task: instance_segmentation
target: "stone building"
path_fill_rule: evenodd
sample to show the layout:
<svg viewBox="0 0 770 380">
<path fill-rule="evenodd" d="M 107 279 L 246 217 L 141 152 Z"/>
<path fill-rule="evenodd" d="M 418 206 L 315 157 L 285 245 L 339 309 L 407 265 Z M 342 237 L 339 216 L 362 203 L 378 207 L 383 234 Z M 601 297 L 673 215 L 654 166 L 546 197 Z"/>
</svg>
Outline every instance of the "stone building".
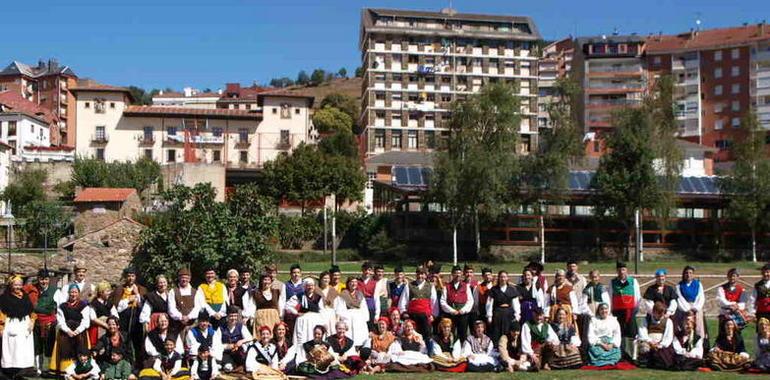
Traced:
<svg viewBox="0 0 770 380">
<path fill-rule="evenodd" d="M 78 237 L 86 232 L 100 229 L 122 218 L 131 218 L 142 209 L 141 200 L 136 190 L 132 188 L 86 188 L 76 194 L 74 201 L 73 201 L 77 215 L 75 222 L 75 232 Z"/>
</svg>

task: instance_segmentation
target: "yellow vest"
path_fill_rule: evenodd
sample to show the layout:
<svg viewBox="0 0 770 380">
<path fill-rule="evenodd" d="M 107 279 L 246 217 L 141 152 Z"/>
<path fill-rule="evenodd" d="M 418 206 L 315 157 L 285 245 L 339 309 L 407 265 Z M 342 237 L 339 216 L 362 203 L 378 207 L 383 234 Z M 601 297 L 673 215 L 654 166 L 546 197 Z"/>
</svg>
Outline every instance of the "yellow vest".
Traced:
<svg viewBox="0 0 770 380">
<path fill-rule="evenodd" d="M 214 281 L 213 284 L 204 283 L 200 285 L 200 289 L 202 289 L 205 299 L 206 303 L 213 306 L 218 306 L 224 304 L 225 300 L 223 295 L 224 291 L 224 284 L 218 281 Z"/>
</svg>

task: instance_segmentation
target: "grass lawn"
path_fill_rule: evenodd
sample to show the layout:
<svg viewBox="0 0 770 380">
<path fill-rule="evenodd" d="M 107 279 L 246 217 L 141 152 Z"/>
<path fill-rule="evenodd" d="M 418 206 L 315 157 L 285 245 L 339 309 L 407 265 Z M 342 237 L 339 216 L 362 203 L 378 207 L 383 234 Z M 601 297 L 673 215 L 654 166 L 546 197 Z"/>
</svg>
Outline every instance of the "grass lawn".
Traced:
<svg viewBox="0 0 770 380">
<path fill-rule="evenodd" d="M 357 376 L 356 379 L 389 380 L 401 379 L 430 380 L 457 379 L 461 380 L 474 379 L 483 379 L 487 380 L 498 379 L 524 378 L 529 379 L 641 379 L 647 380 L 652 379 L 691 379 L 695 378 L 702 379 L 733 379 L 738 377 L 753 378 L 762 378 L 752 375 L 740 375 L 732 373 L 716 372 L 705 373 L 687 372 L 674 372 L 640 369 L 628 371 L 591 371 L 573 370 L 553 371 L 533 373 L 483 373 L 475 374 L 471 373 L 455 374 L 450 374 L 439 372 L 435 372 L 427 374 L 404 374 L 390 373 L 367 376 Z"/>
</svg>

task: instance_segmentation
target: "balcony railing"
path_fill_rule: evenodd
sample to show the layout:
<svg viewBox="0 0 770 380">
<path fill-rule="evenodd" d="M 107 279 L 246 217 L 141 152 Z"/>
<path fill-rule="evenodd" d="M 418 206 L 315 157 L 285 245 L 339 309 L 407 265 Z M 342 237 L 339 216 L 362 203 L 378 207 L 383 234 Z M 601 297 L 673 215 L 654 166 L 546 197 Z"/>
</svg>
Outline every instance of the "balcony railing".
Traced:
<svg viewBox="0 0 770 380">
<path fill-rule="evenodd" d="M 103 144 L 108 142 L 109 138 L 108 134 L 104 133 L 98 133 L 91 136 L 91 142 L 94 143 Z"/>
<path fill-rule="evenodd" d="M 288 140 L 282 139 L 282 140 L 276 143 L 276 148 L 282 150 L 290 149 L 292 146 L 291 142 Z"/>
<path fill-rule="evenodd" d="M 251 144 L 251 142 L 249 138 L 245 138 L 241 137 L 236 141 L 235 146 L 237 148 L 245 148 L 250 146 Z"/>
<path fill-rule="evenodd" d="M 137 142 L 138 140 L 139 145 L 154 145 L 155 141 L 155 138 L 153 134 L 147 134 L 141 133 L 136 136 Z"/>
<path fill-rule="evenodd" d="M 640 104 L 640 100 L 634 99 L 600 99 L 595 100 L 589 100 L 588 104 L 594 106 L 615 106 L 632 105 L 636 105 Z"/>
</svg>

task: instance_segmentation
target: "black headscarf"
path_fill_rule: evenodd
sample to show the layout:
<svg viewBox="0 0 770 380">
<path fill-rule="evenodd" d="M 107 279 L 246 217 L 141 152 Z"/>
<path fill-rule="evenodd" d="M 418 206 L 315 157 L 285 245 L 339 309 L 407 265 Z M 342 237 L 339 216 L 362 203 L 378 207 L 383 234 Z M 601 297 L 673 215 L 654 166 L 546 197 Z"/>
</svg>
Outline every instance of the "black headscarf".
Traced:
<svg viewBox="0 0 770 380">
<path fill-rule="evenodd" d="M 28 295 L 22 291 L 22 295 L 20 298 L 13 294 L 9 285 L 0 297 L 0 309 L 6 316 L 20 320 L 32 314 L 34 307 Z"/>
</svg>

